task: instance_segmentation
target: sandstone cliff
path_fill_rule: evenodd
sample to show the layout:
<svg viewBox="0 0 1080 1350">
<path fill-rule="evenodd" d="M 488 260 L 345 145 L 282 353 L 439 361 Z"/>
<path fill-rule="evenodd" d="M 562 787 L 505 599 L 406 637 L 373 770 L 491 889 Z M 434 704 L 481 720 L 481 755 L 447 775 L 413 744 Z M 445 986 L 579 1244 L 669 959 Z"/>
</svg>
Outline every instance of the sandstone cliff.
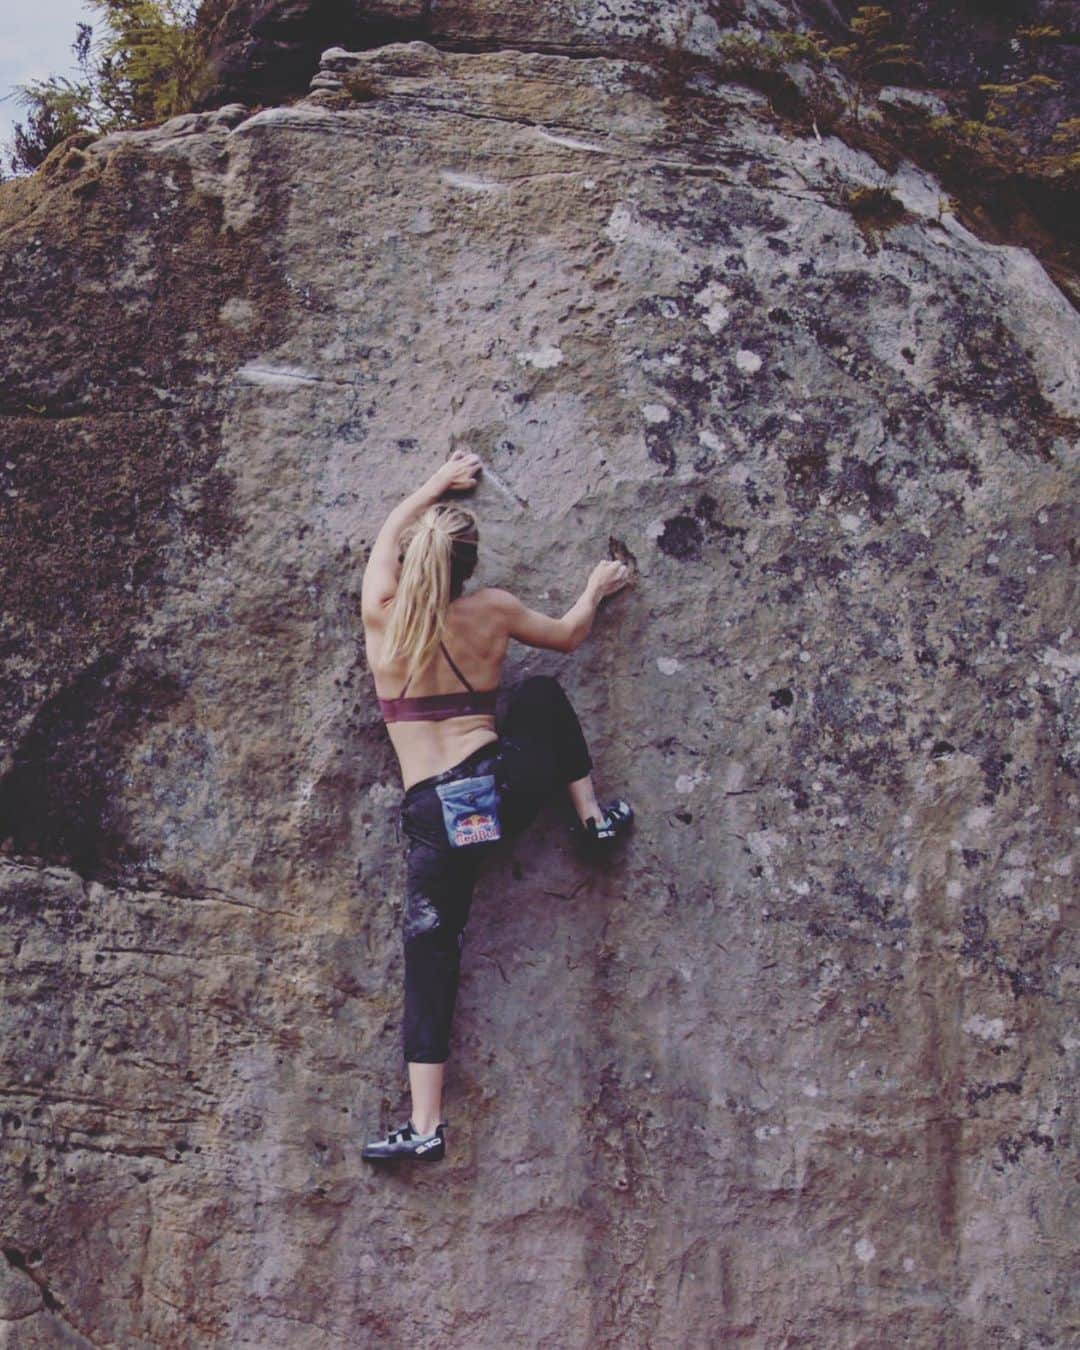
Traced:
<svg viewBox="0 0 1080 1350">
<path fill-rule="evenodd" d="M 937 182 L 905 160 L 886 183 L 898 206 L 886 220 L 855 219 L 851 206 L 887 180 L 874 159 L 833 137 L 782 132 L 765 95 L 727 84 L 672 97 L 654 68 L 620 54 L 617 37 L 652 5 L 438 5 L 444 43 L 405 40 L 349 52 L 327 22 L 311 94 L 285 106 L 229 105 L 58 151 L 36 176 L 0 187 L 0 388 L 4 587 L 0 744 L 0 900 L 4 913 L 0 1325 L 12 1346 L 506 1347 L 1067 1346 L 1077 1332 L 1068 1274 L 1075 1199 L 1074 837 L 1080 765 L 1076 591 L 1077 314 L 1029 251 L 976 238 L 955 216 Z M 580 707 L 606 789 L 624 790 L 640 810 L 637 835 L 610 869 L 583 865 L 554 810 L 480 887 L 469 937 L 450 1086 L 451 1159 L 425 1173 L 374 1174 L 358 1161 L 365 1135 L 399 1116 L 400 849 L 395 768 L 363 663 L 357 607 L 364 552 L 388 506 L 454 445 L 484 455 L 482 577 L 558 611 L 613 536 L 640 574 L 573 659 L 518 651 L 514 672 L 556 671 Z M 704 48 L 727 16 L 702 5 L 695 29 Z M 372 24 L 407 7 L 366 5 Z"/>
</svg>

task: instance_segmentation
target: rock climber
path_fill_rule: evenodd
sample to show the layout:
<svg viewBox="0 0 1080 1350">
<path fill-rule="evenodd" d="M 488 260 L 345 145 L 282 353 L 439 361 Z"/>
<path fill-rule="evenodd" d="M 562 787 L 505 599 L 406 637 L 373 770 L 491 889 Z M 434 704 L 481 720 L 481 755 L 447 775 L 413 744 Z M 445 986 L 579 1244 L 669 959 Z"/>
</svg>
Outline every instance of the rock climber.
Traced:
<svg viewBox="0 0 1080 1350">
<path fill-rule="evenodd" d="M 477 563 L 479 538 L 476 518 L 458 503 L 439 499 L 474 487 L 483 466 L 476 454 L 458 451 L 392 511 L 377 534 L 363 578 L 361 605 L 368 663 L 403 778 L 402 826 L 408 842 L 403 930 L 405 967 L 404 1046 L 411 1098 L 409 1122 L 363 1147 L 364 1160 L 440 1160 L 446 1155 L 441 1096 L 459 973 L 460 951 L 479 863 L 497 839 L 516 834 L 532 821 L 547 798 L 564 786 L 577 816 L 581 839 L 591 848 L 605 850 L 624 834 L 634 817 L 630 805 L 620 798 L 601 808 L 593 786 L 590 755 L 576 714 L 555 678 L 535 676 L 512 688 L 504 723 L 496 730 L 496 696 L 509 640 L 561 652 L 573 652 L 588 636 L 601 601 L 629 582 L 627 565 L 605 560 L 594 566 L 579 598 L 560 619 L 532 610 L 506 590 L 491 587 L 463 590 Z"/>
</svg>

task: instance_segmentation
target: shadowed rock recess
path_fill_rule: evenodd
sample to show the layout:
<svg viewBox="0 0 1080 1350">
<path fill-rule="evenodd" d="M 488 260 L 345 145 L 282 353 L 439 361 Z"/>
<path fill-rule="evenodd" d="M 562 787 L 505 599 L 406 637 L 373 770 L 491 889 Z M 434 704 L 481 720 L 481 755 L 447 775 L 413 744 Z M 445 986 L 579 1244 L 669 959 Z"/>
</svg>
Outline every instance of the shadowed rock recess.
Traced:
<svg viewBox="0 0 1080 1350">
<path fill-rule="evenodd" d="M 668 71 L 625 57 L 659 12 L 655 4 L 352 5 L 380 45 L 349 51 L 323 6 L 311 92 L 257 111 L 239 102 L 57 150 L 36 175 L 0 186 L 0 524 L 3 552 L 0 709 L 0 948 L 3 952 L 0 1339 L 20 1347 L 715 1347 L 1063 1347 L 1074 1343 L 1076 965 L 1070 918 L 1080 768 L 1076 580 L 1077 313 L 1029 250 L 976 238 L 944 204 L 940 185 L 905 160 L 887 182 L 900 207 L 874 224 L 848 208 L 884 171 L 836 137 L 780 127 L 763 94 L 720 82 L 673 98 Z M 401 1118 L 398 777 L 364 664 L 358 611 L 361 568 L 383 514 L 454 446 L 483 455 L 481 577 L 559 612 L 610 544 L 637 560 L 637 586 L 607 604 L 587 645 L 571 658 L 518 649 L 511 673 L 557 672 L 581 711 L 605 792 L 625 792 L 640 812 L 636 834 L 611 866 L 578 859 L 554 808 L 481 882 L 469 931 L 449 1083 L 450 1157 L 441 1167 L 376 1173 L 359 1162 L 364 1137 Z M 743 6 L 697 5 L 680 35 L 704 52 Z M 782 5 L 744 7 L 782 25 Z"/>
</svg>

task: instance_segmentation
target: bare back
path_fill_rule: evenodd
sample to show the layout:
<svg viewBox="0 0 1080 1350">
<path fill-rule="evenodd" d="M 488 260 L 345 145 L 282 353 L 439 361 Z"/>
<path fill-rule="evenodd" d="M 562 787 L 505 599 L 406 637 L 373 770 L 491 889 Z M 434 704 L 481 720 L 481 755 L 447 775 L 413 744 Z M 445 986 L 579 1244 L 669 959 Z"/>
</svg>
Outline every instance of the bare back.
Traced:
<svg viewBox="0 0 1080 1350">
<path fill-rule="evenodd" d="M 455 663 L 475 690 L 491 690 L 499 685 L 509 637 L 505 606 L 498 603 L 503 592 L 482 588 L 453 600 L 448 609 L 444 642 Z M 449 768 L 496 738 L 495 719 L 489 714 L 470 714 L 429 722 L 391 722 L 387 728 L 398 757 L 405 787 Z M 370 623 L 365 626 L 365 649 L 378 697 L 392 699 L 400 697 L 408 676 L 404 660 L 383 661 L 385 624 Z M 407 686 L 410 698 L 459 692 L 463 686 L 443 654 L 439 651 L 427 668 L 416 673 Z"/>
</svg>

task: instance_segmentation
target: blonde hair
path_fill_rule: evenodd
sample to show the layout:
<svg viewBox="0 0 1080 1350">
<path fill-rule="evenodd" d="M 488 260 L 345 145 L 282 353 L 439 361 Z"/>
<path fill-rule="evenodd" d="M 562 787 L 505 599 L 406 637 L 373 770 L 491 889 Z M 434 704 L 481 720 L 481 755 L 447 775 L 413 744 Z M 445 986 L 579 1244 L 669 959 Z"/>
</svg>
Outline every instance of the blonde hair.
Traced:
<svg viewBox="0 0 1080 1350">
<path fill-rule="evenodd" d="M 427 665 L 443 637 L 449 604 L 460 592 L 476 565 L 478 542 L 477 523 L 470 512 L 454 504 L 438 504 L 427 509 L 406 535 L 400 576 L 387 627 L 385 654 L 387 659 L 404 658 L 409 677 Z"/>
</svg>

